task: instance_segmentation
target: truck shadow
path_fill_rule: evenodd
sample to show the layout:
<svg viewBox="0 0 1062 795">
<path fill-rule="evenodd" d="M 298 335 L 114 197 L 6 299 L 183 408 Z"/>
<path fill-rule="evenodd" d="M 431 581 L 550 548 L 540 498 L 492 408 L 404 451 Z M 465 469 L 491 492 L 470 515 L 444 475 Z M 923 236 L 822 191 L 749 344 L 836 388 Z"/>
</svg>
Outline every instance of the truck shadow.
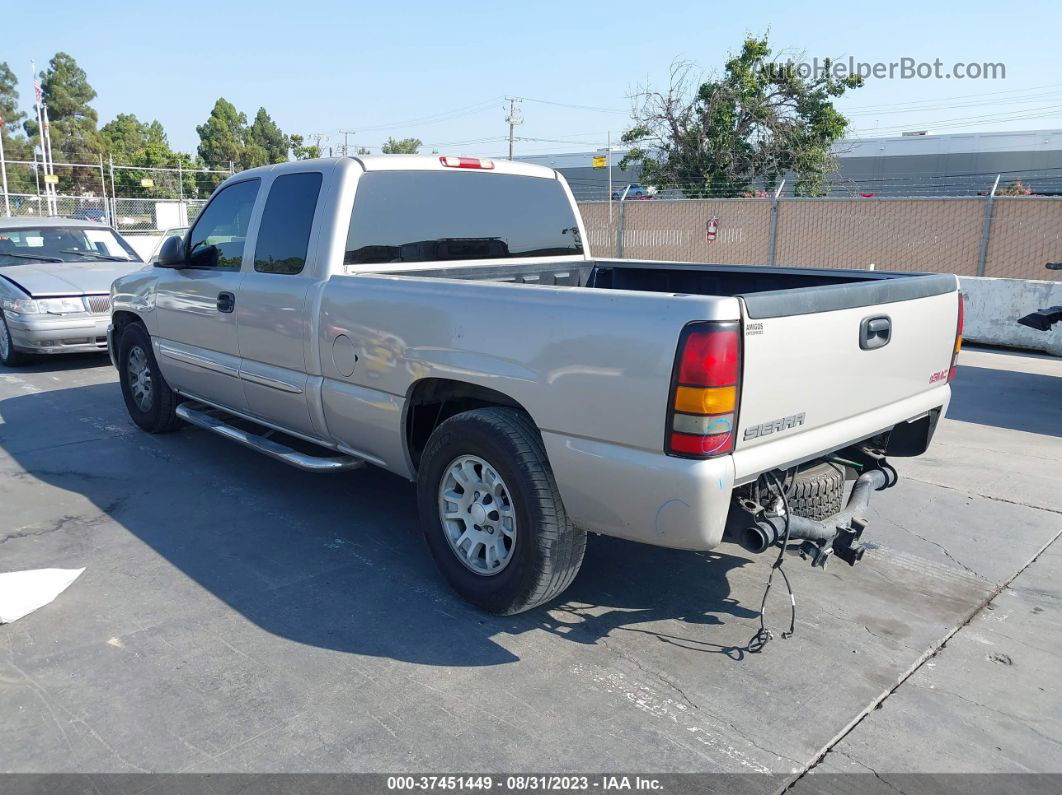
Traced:
<svg viewBox="0 0 1062 795">
<path fill-rule="evenodd" d="M 953 393 L 947 415 L 950 419 L 1062 438 L 1062 377 L 1008 370 L 960 365 L 952 385 Z"/>
<path fill-rule="evenodd" d="M 274 636 L 313 647 L 435 665 L 488 667 L 520 659 L 506 648 L 505 637 L 538 630 L 581 644 L 593 644 L 619 629 L 651 631 L 650 622 L 676 619 L 703 626 L 722 625 L 728 616 L 746 618 L 757 615 L 731 597 L 726 574 L 748 561 L 724 555 L 682 552 L 593 537 L 581 575 L 559 602 L 518 616 L 501 618 L 480 613 L 453 594 L 437 573 L 418 530 L 413 484 L 374 468 L 340 476 L 311 476 L 191 427 L 162 437 L 143 433 L 128 421 L 116 382 L 15 396 L 0 401 L 0 445 L 27 477 L 86 497 L 99 511 L 96 521 L 67 521 L 55 543 L 78 551 L 78 563 L 116 580 L 110 590 L 123 592 L 122 602 L 108 607 L 140 622 L 198 621 L 207 613 L 226 625 L 228 612 L 174 575 L 141 576 L 158 559 L 141 545 L 128 543 L 123 528 L 219 602 Z M 732 649 L 654 633 L 667 642 L 735 656 Z M 24 524 L 16 501 L 5 530 Z M 48 557 L 31 561 L 36 565 L 57 565 Z"/>
</svg>

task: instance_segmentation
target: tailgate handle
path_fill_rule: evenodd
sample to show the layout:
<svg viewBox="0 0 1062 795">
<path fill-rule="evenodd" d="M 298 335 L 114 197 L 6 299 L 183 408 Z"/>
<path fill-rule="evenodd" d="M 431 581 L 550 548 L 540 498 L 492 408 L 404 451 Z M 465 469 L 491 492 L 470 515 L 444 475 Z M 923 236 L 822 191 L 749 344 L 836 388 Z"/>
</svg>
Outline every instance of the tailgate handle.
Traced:
<svg viewBox="0 0 1062 795">
<path fill-rule="evenodd" d="M 884 347 L 891 340 L 891 319 L 887 316 L 877 316 L 863 319 L 860 325 L 859 344 L 861 349 L 870 350 Z"/>
</svg>

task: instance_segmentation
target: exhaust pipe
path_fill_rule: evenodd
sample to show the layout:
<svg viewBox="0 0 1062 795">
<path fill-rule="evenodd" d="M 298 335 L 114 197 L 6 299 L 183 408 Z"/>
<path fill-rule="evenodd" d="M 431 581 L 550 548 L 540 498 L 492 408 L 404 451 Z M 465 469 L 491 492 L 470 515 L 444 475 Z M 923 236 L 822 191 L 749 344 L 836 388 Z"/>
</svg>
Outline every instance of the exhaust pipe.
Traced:
<svg viewBox="0 0 1062 795">
<path fill-rule="evenodd" d="M 888 489 L 897 482 L 897 473 L 891 465 L 882 462 L 881 467 L 865 472 L 857 478 L 846 506 L 841 512 L 822 522 L 793 514 L 789 518 L 790 540 L 803 540 L 820 550 L 815 562 L 824 566 L 827 555 L 834 550 L 851 563 L 862 557 L 864 548 L 851 549 L 851 542 L 861 534 L 866 521 L 861 518 L 867 509 L 872 491 Z M 741 501 L 728 517 L 727 534 L 750 552 L 761 553 L 785 538 L 785 517 L 757 515 L 751 509 L 759 507 L 750 501 Z M 837 543 L 843 535 L 847 538 L 838 550 Z M 833 546 L 829 552 L 822 553 L 832 542 Z M 806 544 L 802 551 L 810 551 Z"/>
</svg>

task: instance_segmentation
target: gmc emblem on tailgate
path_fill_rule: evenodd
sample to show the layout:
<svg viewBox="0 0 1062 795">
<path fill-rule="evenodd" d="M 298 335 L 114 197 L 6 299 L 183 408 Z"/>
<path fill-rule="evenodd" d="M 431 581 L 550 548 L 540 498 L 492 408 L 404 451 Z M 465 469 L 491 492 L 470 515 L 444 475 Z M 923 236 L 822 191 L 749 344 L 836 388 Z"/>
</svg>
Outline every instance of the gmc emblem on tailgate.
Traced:
<svg viewBox="0 0 1062 795">
<path fill-rule="evenodd" d="M 746 441 L 757 438 L 769 435 L 773 433 L 788 430 L 803 425 L 805 421 L 805 412 L 767 422 L 762 424 L 746 428 L 743 439 Z"/>
</svg>

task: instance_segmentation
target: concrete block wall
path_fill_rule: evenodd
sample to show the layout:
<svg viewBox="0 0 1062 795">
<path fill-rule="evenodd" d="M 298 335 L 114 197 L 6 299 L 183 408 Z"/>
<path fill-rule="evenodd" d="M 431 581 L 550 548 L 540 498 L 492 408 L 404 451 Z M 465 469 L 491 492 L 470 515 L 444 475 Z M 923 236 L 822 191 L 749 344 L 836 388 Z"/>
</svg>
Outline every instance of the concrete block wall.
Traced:
<svg viewBox="0 0 1062 795">
<path fill-rule="evenodd" d="M 1041 351 L 1062 357 L 1062 324 L 1057 324 L 1046 333 L 1017 324 L 1017 318 L 1039 309 L 1062 304 L 1062 282 L 1018 279 L 971 277 L 962 276 L 959 281 L 965 296 L 965 326 L 964 337 L 966 341 Z"/>
</svg>

